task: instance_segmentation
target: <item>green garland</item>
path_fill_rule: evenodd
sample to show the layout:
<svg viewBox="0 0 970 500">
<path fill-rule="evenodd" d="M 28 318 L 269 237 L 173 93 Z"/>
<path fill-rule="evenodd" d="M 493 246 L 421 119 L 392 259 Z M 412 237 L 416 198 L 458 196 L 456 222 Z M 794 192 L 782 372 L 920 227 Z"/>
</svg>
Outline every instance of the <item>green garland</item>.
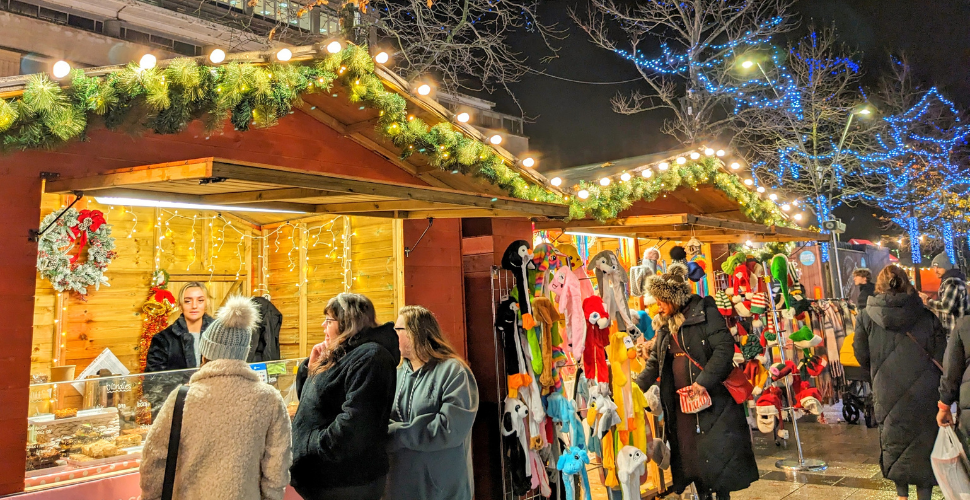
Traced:
<svg viewBox="0 0 970 500">
<path fill-rule="evenodd" d="M 176 59 L 165 68 L 143 70 L 132 64 L 103 78 L 85 76 L 81 70 L 74 70 L 65 89 L 42 74 L 30 76 L 21 98 L 7 101 L 0 99 L 0 151 L 53 148 L 73 139 L 84 139 L 89 126 L 98 121 L 108 129 L 136 133 L 149 130 L 159 134 L 178 134 L 193 121 L 201 119 L 207 131 L 215 130 L 228 118 L 237 130 L 268 127 L 293 111 L 303 93 L 330 92 L 335 82 L 348 89 L 350 101 L 379 111 L 377 130 L 401 150 L 402 160 L 416 153 L 424 155 L 431 165 L 448 172 L 480 176 L 518 199 L 570 205 L 570 218 L 612 219 L 638 199 L 649 201 L 683 186 L 694 188 L 701 184 L 714 184 L 742 206 L 742 211 L 751 219 L 767 224 L 785 225 L 785 218 L 774 203 L 764 200 L 743 185 L 738 177 L 721 170 L 717 159 L 710 158 L 674 167 L 649 179 L 639 177 L 605 187 L 584 182 L 580 185 L 590 193 L 587 200 L 571 197 L 528 182 L 491 147 L 454 129 L 447 121 L 430 127 L 422 119 L 409 117 L 405 98 L 386 89 L 375 71 L 374 63 L 366 48 L 351 44 L 340 52 L 305 64 L 272 64 L 230 63 L 218 66 L 204 66 L 191 59 Z"/>
</svg>

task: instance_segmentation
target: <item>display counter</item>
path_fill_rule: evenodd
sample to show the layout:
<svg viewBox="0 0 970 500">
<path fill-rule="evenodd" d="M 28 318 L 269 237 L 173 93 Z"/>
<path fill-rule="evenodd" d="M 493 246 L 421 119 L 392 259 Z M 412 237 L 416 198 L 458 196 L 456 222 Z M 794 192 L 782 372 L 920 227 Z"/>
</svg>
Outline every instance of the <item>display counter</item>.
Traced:
<svg viewBox="0 0 970 500">
<path fill-rule="evenodd" d="M 107 478 L 136 471 L 139 467 L 143 442 L 159 410 L 171 391 L 181 384 L 186 383 L 197 369 L 189 369 L 121 376 L 108 376 L 61 382 L 41 382 L 30 385 L 30 403 L 27 417 L 27 434 L 25 488 L 27 492 Z M 292 416 L 298 403 L 296 393 L 296 371 L 302 359 L 285 360 L 250 364 L 251 368 L 265 381 L 280 391 Z"/>
</svg>

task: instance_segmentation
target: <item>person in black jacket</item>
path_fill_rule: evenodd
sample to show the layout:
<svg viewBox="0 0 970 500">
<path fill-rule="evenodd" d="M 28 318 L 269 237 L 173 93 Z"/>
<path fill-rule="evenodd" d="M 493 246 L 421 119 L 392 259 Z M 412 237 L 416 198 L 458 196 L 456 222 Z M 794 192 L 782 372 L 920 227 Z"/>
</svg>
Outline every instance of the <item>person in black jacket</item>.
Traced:
<svg viewBox="0 0 970 500">
<path fill-rule="evenodd" d="M 859 293 L 856 302 L 857 308 L 860 312 L 866 308 L 869 297 L 875 294 L 875 285 L 872 281 L 872 275 L 869 269 L 863 268 L 858 268 L 853 273 L 854 284 L 859 288 Z"/>
<path fill-rule="evenodd" d="M 252 331 L 252 336 L 249 355 L 246 362 L 253 363 L 281 360 L 279 336 L 283 318 L 281 312 L 264 296 L 253 297 L 253 302 L 257 305 L 260 315 L 260 322 Z"/>
<path fill-rule="evenodd" d="M 200 357 L 198 345 L 201 334 L 214 319 L 205 312 L 208 302 L 208 290 L 202 282 L 189 282 L 183 286 L 178 296 L 178 300 L 182 313 L 178 319 L 165 329 L 157 333 L 152 339 L 147 355 L 145 372 L 152 372 L 200 367 Z"/>
<path fill-rule="evenodd" d="M 673 264 L 665 274 L 653 276 L 648 282 L 648 290 L 660 306 L 660 314 L 654 318 L 655 340 L 652 348 L 645 349 L 645 366 L 636 379 L 638 386 L 645 392 L 659 381 L 666 433 L 670 438 L 673 491 L 681 493 L 693 482 L 701 499 L 729 500 L 730 492 L 745 489 L 760 477 L 743 408 L 733 398 L 723 383 L 733 369 L 734 340 L 712 297 L 702 297 L 692 294 L 683 264 Z M 689 387 L 694 394 L 709 394 L 713 405 L 695 414 L 686 414 L 681 411 L 677 390 Z M 698 368 L 691 358 L 703 368 Z"/>
<path fill-rule="evenodd" d="M 875 289 L 876 293 L 858 316 L 853 348 L 861 367 L 871 373 L 876 420 L 879 424 L 881 454 L 880 463 L 884 477 L 895 482 L 899 499 L 908 498 L 908 485 L 915 485 L 918 500 L 929 500 L 936 481 L 930 458 L 937 434 L 935 403 L 941 372 L 933 362 L 942 360 L 946 343 L 946 335 L 938 318 L 924 306 L 904 271 L 895 265 L 889 265 L 879 273 Z"/>
<path fill-rule="evenodd" d="M 392 322 L 377 326 L 374 306 L 368 298 L 360 294 L 342 293 L 329 301 L 325 309 L 326 341 L 313 347 L 309 359 L 300 366 L 297 376 L 297 387 L 300 403 L 293 422 L 293 464 L 290 469 L 292 486 L 305 500 L 378 500 L 382 497 L 389 468 L 389 458 L 387 452 L 389 422 L 396 389 L 397 367 L 401 359 L 398 339 Z"/>
</svg>

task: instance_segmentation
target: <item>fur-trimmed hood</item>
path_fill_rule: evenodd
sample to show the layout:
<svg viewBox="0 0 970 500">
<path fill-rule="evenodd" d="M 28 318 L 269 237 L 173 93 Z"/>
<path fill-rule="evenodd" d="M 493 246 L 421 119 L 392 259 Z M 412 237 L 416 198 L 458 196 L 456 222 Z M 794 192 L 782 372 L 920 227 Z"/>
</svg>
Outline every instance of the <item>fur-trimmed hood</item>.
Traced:
<svg viewBox="0 0 970 500">
<path fill-rule="evenodd" d="M 666 302 L 680 307 L 686 304 L 689 300 L 692 294 L 689 282 L 687 278 L 687 269 L 684 265 L 677 263 L 673 263 L 668 269 L 666 273 L 656 275 L 651 277 L 647 283 L 647 290 L 656 300 Z"/>
</svg>

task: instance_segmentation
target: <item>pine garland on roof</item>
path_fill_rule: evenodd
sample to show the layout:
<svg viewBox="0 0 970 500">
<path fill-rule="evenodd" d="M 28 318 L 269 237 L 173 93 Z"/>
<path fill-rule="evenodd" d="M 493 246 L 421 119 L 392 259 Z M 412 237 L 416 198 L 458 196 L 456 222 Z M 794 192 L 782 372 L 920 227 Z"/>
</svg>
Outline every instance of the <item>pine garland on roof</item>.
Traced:
<svg viewBox="0 0 970 500">
<path fill-rule="evenodd" d="M 579 186 L 591 195 L 585 200 L 563 194 L 529 182 L 507 164 L 493 148 L 443 122 L 433 126 L 407 113 L 407 101 L 400 94 L 387 90 L 375 72 L 374 63 L 366 48 L 350 44 L 339 52 L 304 64 L 259 64 L 232 62 L 217 66 L 205 66 L 192 59 L 175 59 L 165 68 L 140 69 L 135 63 L 104 77 L 89 77 L 79 70 L 72 71 L 69 85 L 63 87 L 42 74 L 30 76 L 21 98 L 0 101 L 0 151 L 10 151 L 57 147 L 71 140 L 83 139 L 90 126 L 100 124 L 111 130 L 137 134 L 148 130 L 158 134 L 178 134 L 194 121 L 201 120 L 207 131 L 217 130 L 228 118 L 237 130 L 270 127 L 300 104 L 303 93 L 330 92 L 335 83 L 347 88 L 350 101 L 378 111 L 377 131 L 401 150 L 402 160 L 414 154 L 424 155 L 431 165 L 444 171 L 478 176 L 506 191 L 513 198 L 569 205 L 570 218 L 593 218 L 604 220 L 613 218 L 638 200 L 651 201 L 683 186 L 714 185 L 726 192 L 749 218 L 762 223 L 785 225 L 785 218 L 776 206 L 745 187 L 737 176 L 721 171 L 719 162 L 712 158 L 673 167 L 649 179 L 639 177 L 605 187 L 584 182 Z"/>
</svg>

